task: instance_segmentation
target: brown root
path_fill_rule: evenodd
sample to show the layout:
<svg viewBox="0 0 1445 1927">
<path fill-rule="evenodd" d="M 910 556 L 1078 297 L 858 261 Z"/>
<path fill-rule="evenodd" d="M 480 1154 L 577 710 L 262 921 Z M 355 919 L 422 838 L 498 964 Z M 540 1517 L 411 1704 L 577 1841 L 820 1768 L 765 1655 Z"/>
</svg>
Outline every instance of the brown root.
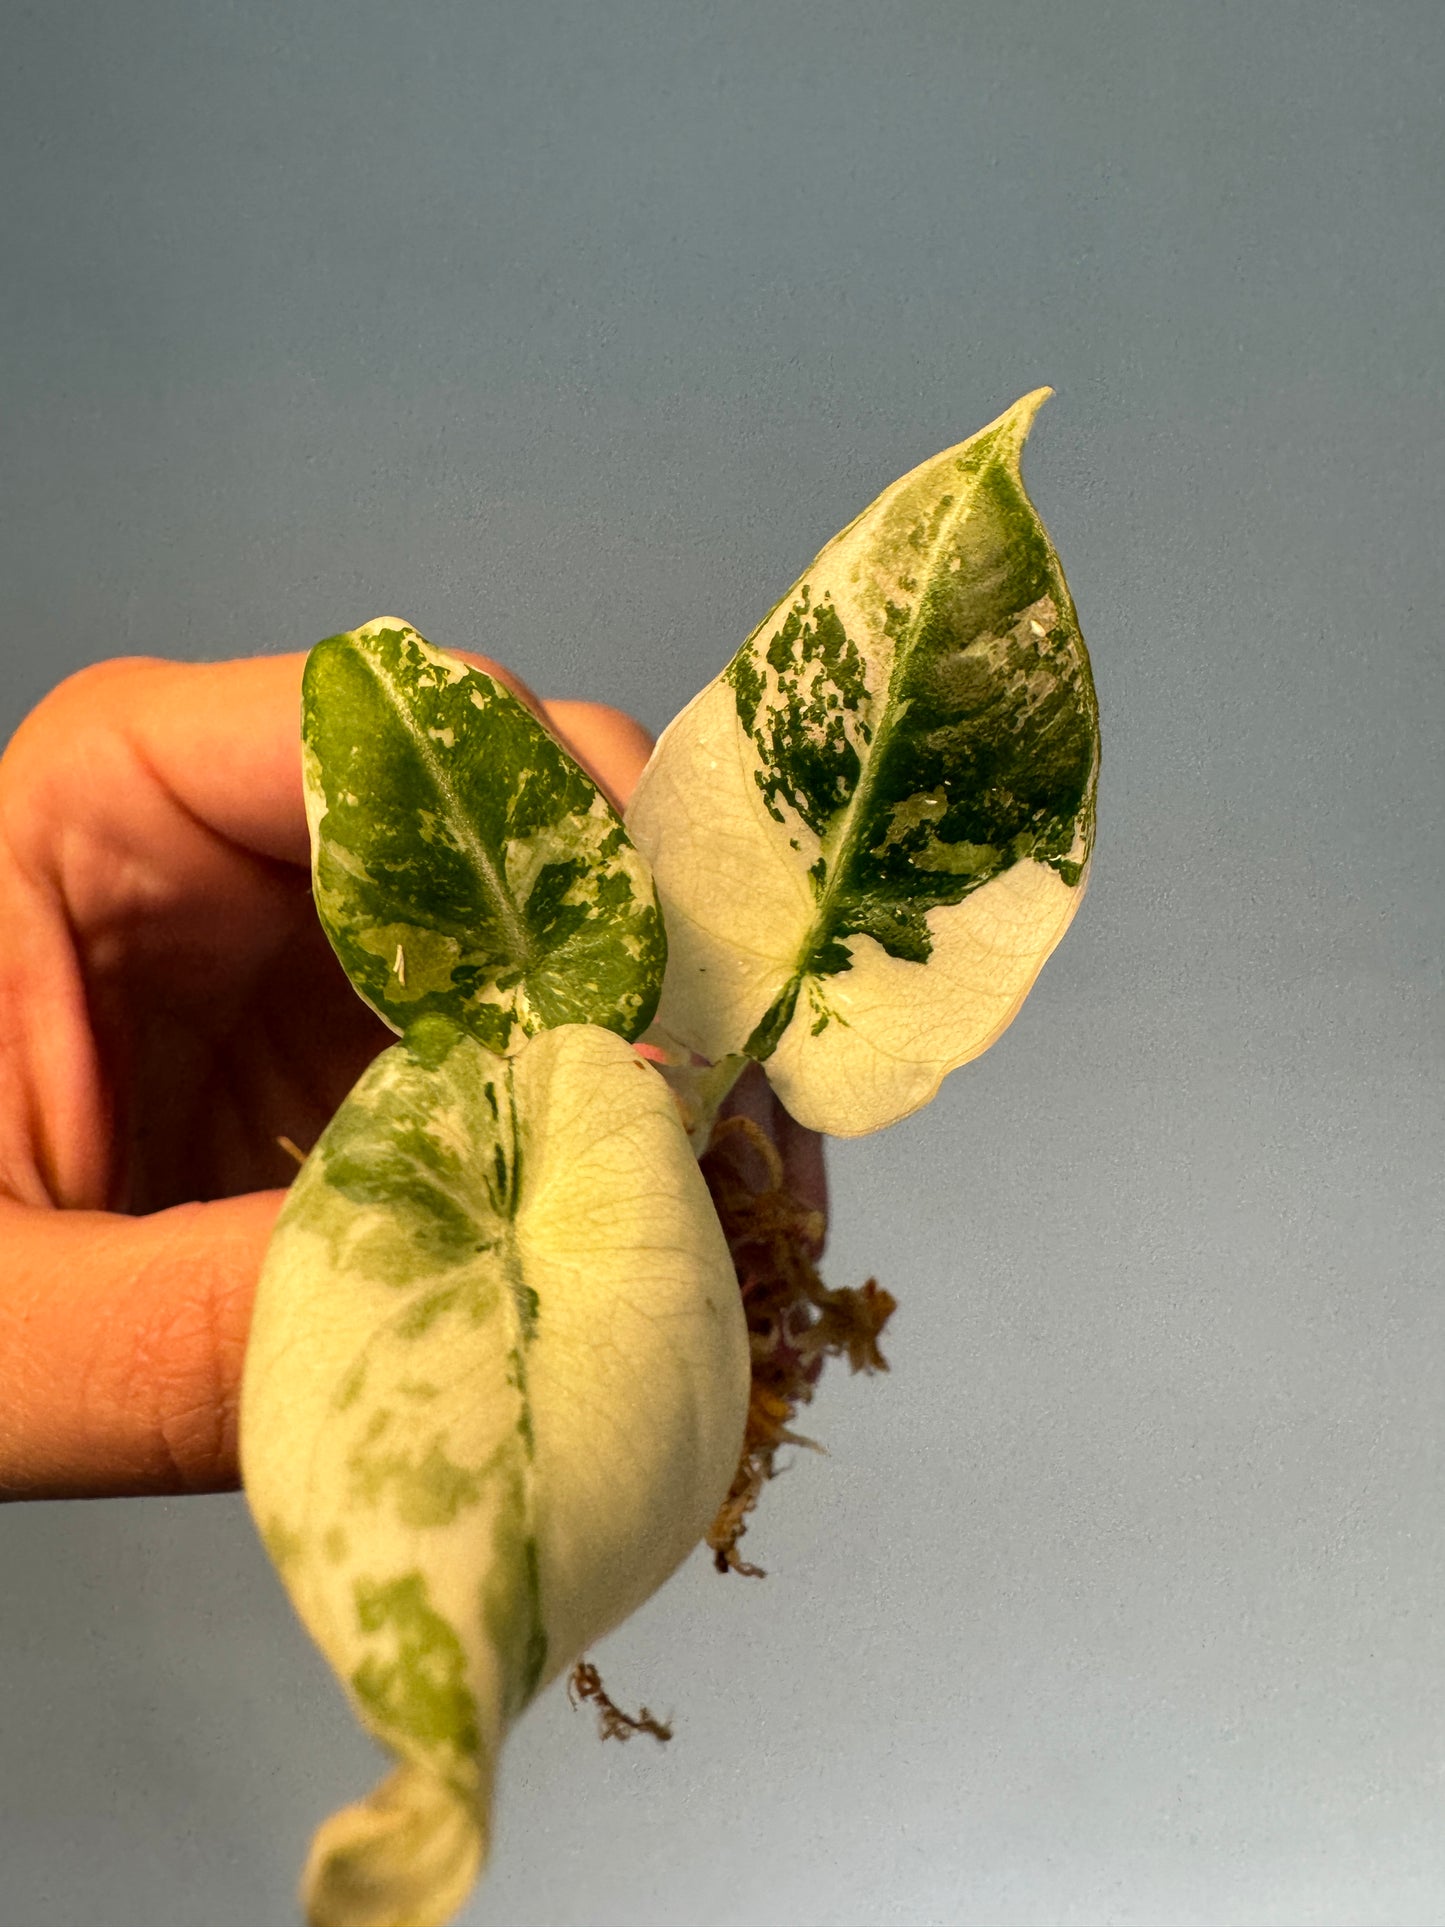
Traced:
<svg viewBox="0 0 1445 1927">
<path fill-rule="evenodd" d="M 701 1164 L 732 1255 L 745 1310 L 752 1351 L 752 1387 L 742 1454 L 733 1485 L 707 1536 L 717 1570 L 761 1577 L 762 1569 L 743 1560 L 737 1549 L 765 1483 L 777 1474 L 776 1453 L 786 1445 L 823 1449 L 791 1429 L 798 1408 L 810 1402 L 826 1358 L 846 1356 L 854 1373 L 888 1370 L 878 1342 L 897 1301 L 872 1278 L 861 1288 L 829 1289 L 816 1270 L 824 1239 L 824 1217 L 791 1194 L 778 1148 L 756 1122 L 740 1114 L 720 1119 Z"/>
<path fill-rule="evenodd" d="M 671 1725 L 658 1720 L 644 1704 L 635 1717 L 621 1710 L 607 1693 L 595 1664 L 584 1660 L 578 1662 L 568 1682 L 569 1699 L 574 1707 L 581 1701 L 594 1701 L 597 1705 L 600 1738 L 627 1742 L 635 1733 L 647 1733 L 663 1744 L 672 1738 Z"/>
</svg>

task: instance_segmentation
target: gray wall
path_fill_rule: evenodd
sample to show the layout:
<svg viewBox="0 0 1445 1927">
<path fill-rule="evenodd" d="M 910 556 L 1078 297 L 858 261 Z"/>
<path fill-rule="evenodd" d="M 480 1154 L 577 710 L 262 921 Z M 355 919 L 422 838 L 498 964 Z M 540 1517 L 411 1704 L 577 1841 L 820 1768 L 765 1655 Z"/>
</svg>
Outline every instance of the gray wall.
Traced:
<svg viewBox="0 0 1445 1927">
<path fill-rule="evenodd" d="M 492 1877 L 466 1919 L 542 1923 L 1426 1923 L 1445 1919 L 1445 1315 L 1441 1258 L 1442 190 L 1445 11 L 1438 5 L 1019 4 L 219 4 L 54 0 L 6 9 L 4 66 L 3 727 L 73 666 L 122 651 L 202 658 L 294 647 L 383 611 L 503 657 L 545 691 L 613 698 L 661 726 L 820 545 L 891 477 L 1051 381 L 1027 474 L 1070 573 L 1096 663 L 1107 737 L 1099 857 L 1089 903 L 1014 1030 L 918 1119 L 836 1154 L 835 1280 L 879 1274 L 900 1299 L 889 1380 L 830 1383 L 809 1418 L 831 1449 L 776 1484 L 748 1543 L 773 1574 L 756 1586 L 693 1565 L 597 1654 L 615 1691 L 677 1715 L 673 1747 L 602 1748 L 555 1691 L 509 1747 Z M 375 1768 L 273 1581 L 237 1499 L 10 1508 L 0 1524 L 0 1915 L 9 1927 L 245 1927 L 283 1921 L 310 1827 Z"/>
</svg>

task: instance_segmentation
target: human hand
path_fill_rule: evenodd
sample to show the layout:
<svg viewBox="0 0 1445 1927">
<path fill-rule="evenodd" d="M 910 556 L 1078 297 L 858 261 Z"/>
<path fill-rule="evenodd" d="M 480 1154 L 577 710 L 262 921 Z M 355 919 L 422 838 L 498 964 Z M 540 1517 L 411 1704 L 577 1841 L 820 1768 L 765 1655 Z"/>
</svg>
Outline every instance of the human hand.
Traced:
<svg viewBox="0 0 1445 1927">
<path fill-rule="evenodd" d="M 200 665 L 131 660 L 103 663 L 64 682 L 22 725 L 0 762 L 0 1496 L 101 1496 L 233 1488 L 239 1381 L 256 1278 L 293 1163 L 279 1139 L 308 1149 L 358 1075 L 392 1035 L 355 996 L 323 935 L 311 903 L 298 733 L 302 655 Z M 648 735 L 620 711 L 587 702 L 540 703 L 493 662 L 468 658 L 517 689 L 616 801 L 625 800 L 650 750 Z M 816 1146 L 790 1151 L 817 1174 L 804 1187 L 822 1185 Z"/>
</svg>

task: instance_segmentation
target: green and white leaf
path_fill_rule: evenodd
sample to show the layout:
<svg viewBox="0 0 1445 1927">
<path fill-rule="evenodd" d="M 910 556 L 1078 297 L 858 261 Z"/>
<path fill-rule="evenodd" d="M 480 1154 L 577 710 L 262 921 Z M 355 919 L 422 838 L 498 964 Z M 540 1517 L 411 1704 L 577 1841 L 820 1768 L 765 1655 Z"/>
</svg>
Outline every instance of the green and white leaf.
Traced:
<svg viewBox="0 0 1445 1927">
<path fill-rule="evenodd" d="M 303 685 L 303 743 L 315 895 L 321 920 L 355 988 L 400 1033 L 421 1015 L 446 1015 L 499 1052 L 511 1051 L 537 1030 L 566 1023 L 595 1023 L 631 1039 L 651 1021 L 661 984 L 667 946 L 650 875 L 609 802 L 521 701 L 487 674 L 431 647 L 404 622 L 383 618 L 318 644 L 308 658 Z"/>
<path fill-rule="evenodd" d="M 722 672 L 667 729 L 640 780 L 627 816 L 636 843 L 651 862 L 667 923 L 671 956 L 657 1021 L 672 1035 L 713 1062 L 742 1051 L 763 1061 L 784 1104 L 804 1125 L 846 1137 L 886 1126 L 928 1102 L 948 1071 L 981 1053 L 1010 1022 L 1081 901 L 1092 847 L 1098 758 L 1097 709 L 1088 660 L 1062 569 L 1020 480 L 1021 446 L 1047 390 L 1037 390 L 975 436 L 905 475 L 828 545 Z"/>
<path fill-rule="evenodd" d="M 459 1907 L 486 1855 L 492 1782 L 503 1733 L 537 1692 L 658 1587 L 700 1539 L 729 1489 L 741 1448 L 751 1376 L 744 1314 L 726 1244 L 671 1099 L 659 1075 L 615 1035 L 590 1026 L 549 1029 L 503 1060 L 441 1018 L 425 1018 L 368 1069 L 300 1172 L 280 1217 L 259 1285 L 243 1386 L 240 1453 L 249 1504 L 301 1617 L 345 1684 L 359 1718 L 400 1762 L 373 1795 L 320 1828 L 305 1880 L 309 1918 L 320 1927 L 432 1927 Z"/>
</svg>

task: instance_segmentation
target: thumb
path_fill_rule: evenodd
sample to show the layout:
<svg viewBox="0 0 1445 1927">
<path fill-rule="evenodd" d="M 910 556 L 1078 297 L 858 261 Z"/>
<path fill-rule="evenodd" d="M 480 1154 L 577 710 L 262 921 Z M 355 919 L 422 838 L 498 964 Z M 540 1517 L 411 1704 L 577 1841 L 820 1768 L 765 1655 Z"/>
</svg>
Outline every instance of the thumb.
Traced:
<svg viewBox="0 0 1445 1927">
<path fill-rule="evenodd" d="M 241 1373 L 256 1281 L 284 1191 L 268 1191 L 130 1217 L 94 1211 L 52 1210 L 7 1202 L 0 1206 L 0 1248 L 6 1253 L 0 1285 L 0 1498 L 93 1497 L 228 1490 L 237 1485 L 237 1417 Z"/>
</svg>

